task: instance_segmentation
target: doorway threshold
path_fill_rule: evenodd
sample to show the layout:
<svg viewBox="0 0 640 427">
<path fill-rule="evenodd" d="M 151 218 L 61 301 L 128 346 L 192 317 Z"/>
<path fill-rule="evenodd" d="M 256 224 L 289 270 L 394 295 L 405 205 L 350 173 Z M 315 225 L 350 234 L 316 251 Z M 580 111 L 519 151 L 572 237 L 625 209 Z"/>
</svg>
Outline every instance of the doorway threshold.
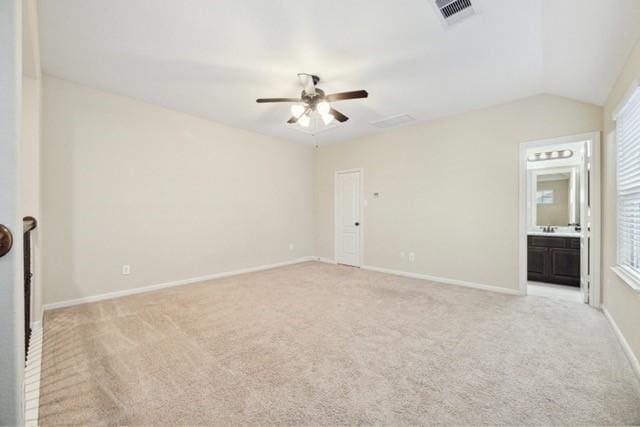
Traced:
<svg viewBox="0 0 640 427">
<path fill-rule="evenodd" d="M 559 285 L 540 282 L 529 281 L 527 284 L 527 295 L 544 297 L 573 302 L 584 303 L 580 288 L 563 285 Z"/>
</svg>

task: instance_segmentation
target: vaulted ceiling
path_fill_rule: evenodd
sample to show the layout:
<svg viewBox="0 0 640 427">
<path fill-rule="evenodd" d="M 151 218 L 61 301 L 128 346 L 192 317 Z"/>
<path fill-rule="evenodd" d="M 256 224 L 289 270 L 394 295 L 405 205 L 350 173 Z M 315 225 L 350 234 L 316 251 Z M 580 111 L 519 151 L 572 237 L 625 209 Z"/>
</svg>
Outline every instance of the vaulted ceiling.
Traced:
<svg viewBox="0 0 640 427">
<path fill-rule="evenodd" d="M 232 126 L 302 143 L 334 142 L 382 131 L 369 123 L 394 115 L 409 114 L 420 122 L 546 92 L 596 104 L 602 104 L 635 42 L 640 38 L 640 0 L 471 0 L 478 14 L 450 28 L 443 25 L 431 0 L 266 0 L 39 0 L 40 30 L 43 72 L 51 75 L 135 98 Z M 369 99 L 340 102 L 335 106 L 352 120 L 313 136 L 285 123 L 290 114 L 288 104 L 256 105 L 256 97 L 292 97 L 301 93 L 296 76 L 300 71 L 320 75 L 320 86 L 326 93 L 366 88 Z"/>
</svg>

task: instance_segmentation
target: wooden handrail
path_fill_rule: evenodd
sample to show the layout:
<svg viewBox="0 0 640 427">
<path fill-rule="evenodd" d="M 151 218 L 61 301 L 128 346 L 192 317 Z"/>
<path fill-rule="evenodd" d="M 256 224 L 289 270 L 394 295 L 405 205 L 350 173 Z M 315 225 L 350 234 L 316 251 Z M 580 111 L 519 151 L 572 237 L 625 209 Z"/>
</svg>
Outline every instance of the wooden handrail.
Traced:
<svg viewBox="0 0 640 427">
<path fill-rule="evenodd" d="M 25 216 L 23 219 L 23 233 L 26 233 L 36 228 L 37 226 L 37 221 L 34 217 L 30 216 Z"/>
<path fill-rule="evenodd" d="M 31 216 L 25 216 L 23 219 L 23 257 L 24 265 L 24 295 L 25 337 L 25 361 L 28 352 L 31 334 L 31 299 L 32 289 L 31 252 L 31 231 L 37 227 L 37 220 Z"/>
</svg>

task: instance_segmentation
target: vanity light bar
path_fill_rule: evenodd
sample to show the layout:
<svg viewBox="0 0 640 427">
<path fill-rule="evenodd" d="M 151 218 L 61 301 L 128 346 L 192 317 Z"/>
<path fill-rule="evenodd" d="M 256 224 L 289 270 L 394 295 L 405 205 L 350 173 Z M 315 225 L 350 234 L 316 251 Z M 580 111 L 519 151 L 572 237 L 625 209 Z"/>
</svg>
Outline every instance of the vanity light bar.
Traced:
<svg viewBox="0 0 640 427">
<path fill-rule="evenodd" d="M 561 150 L 535 153 L 528 156 L 527 160 L 531 162 L 540 161 L 550 160 L 565 159 L 572 157 L 574 153 L 572 150 L 568 149 Z"/>
</svg>

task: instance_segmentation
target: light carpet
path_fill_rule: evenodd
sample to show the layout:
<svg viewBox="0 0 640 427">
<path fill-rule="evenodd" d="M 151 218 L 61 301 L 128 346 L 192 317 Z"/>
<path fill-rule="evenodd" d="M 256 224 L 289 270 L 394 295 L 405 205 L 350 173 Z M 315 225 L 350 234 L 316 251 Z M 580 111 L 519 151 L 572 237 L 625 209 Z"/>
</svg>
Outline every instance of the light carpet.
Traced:
<svg viewBox="0 0 640 427">
<path fill-rule="evenodd" d="M 518 297 L 400 277 L 353 268 L 312 262 L 46 312 L 39 412 L 42 425 L 81 424 L 284 424 L 288 425 L 425 424 L 586 424 L 599 425 L 640 424 L 640 385 L 603 314 L 583 304 L 538 297 Z"/>
</svg>

